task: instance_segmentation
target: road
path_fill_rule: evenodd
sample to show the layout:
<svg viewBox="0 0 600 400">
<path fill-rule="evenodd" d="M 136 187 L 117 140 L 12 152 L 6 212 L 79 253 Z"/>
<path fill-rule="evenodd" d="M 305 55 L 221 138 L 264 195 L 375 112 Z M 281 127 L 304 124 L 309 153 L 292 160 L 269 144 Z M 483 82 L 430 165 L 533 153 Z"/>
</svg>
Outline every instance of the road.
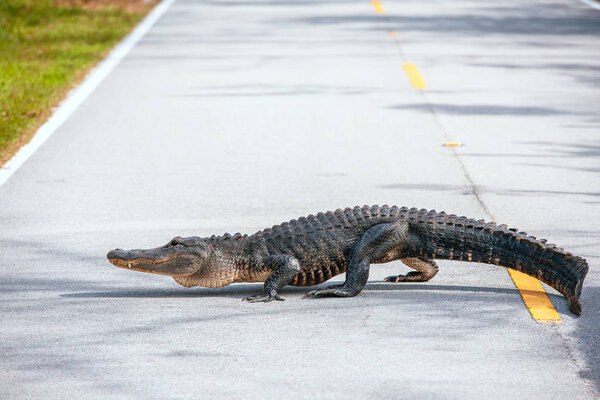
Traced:
<svg viewBox="0 0 600 400">
<path fill-rule="evenodd" d="M 204 2 L 177 0 L 132 50 L 22 167 L 0 189 L 0 398 L 105 398 L 132 399 L 237 398 L 478 399 L 483 398 L 592 399 L 600 397 L 600 230 L 598 226 L 600 133 L 600 12 L 574 0 L 440 1 L 333 1 L 237 0 Z M 583 316 L 570 315 L 564 298 L 548 287 L 549 297 L 563 320 L 560 324 L 535 323 L 504 267 L 440 261 L 440 274 L 426 284 L 385 285 L 383 277 L 407 270 L 398 262 L 372 268 L 370 283 L 358 298 L 303 300 L 304 288 L 284 289 L 285 302 L 250 305 L 239 300 L 260 290 L 260 284 L 239 284 L 220 289 L 180 288 L 171 278 L 116 269 L 103 258 L 109 249 L 155 247 L 175 236 L 248 233 L 310 213 L 363 204 L 395 204 L 447 211 L 514 225 L 587 258 L 591 268 L 582 294 Z M 413 62 L 428 88 L 415 90 L 402 67 Z M 457 140 L 462 147 L 443 147 Z"/>
</svg>

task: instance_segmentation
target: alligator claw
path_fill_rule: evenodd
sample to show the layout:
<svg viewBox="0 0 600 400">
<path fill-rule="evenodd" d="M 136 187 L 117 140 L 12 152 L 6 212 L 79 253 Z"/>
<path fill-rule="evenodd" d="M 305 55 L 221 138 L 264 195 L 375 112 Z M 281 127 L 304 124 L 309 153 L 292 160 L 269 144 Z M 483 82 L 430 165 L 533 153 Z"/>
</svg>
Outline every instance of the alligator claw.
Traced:
<svg viewBox="0 0 600 400">
<path fill-rule="evenodd" d="M 274 300 L 280 301 L 284 301 L 286 300 L 277 294 L 271 295 L 273 294 L 264 294 L 260 294 L 246 297 L 241 300 L 243 301 L 247 301 L 252 303 L 259 302 L 270 302 Z"/>
</svg>

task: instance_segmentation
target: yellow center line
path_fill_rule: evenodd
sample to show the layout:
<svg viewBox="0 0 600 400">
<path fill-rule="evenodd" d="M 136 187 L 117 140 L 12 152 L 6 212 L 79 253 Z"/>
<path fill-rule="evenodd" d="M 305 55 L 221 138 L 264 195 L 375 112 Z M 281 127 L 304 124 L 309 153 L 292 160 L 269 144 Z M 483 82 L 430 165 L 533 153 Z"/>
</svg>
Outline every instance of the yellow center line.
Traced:
<svg viewBox="0 0 600 400">
<path fill-rule="evenodd" d="M 377 0 L 371 0 L 371 4 L 375 12 L 379 14 L 384 14 L 385 12 L 385 10 L 381 2 Z"/>
<path fill-rule="evenodd" d="M 508 270 L 513 281 L 520 293 L 524 302 L 531 314 L 533 319 L 541 323 L 562 323 L 561 319 L 558 313 L 549 299 L 546 293 L 538 280 L 515 270 L 509 269 Z M 427 89 L 427 85 L 414 63 L 405 62 L 402 66 L 406 73 L 414 89 L 420 90 Z M 375 12 L 379 14 L 384 14 L 385 10 L 382 3 L 378 0 L 371 0 L 371 4 Z M 444 144 L 447 147 L 452 147 L 461 146 L 461 142 L 448 142 Z M 398 37 L 398 32 L 392 31 L 387 34 L 393 38 Z"/>
<path fill-rule="evenodd" d="M 412 85 L 416 89 L 427 89 L 427 85 L 418 70 L 416 66 L 412 63 L 403 63 L 402 65 Z"/>
<path fill-rule="evenodd" d="M 515 285 L 518 289 L 522 297 L 525 304 L 529 310 L 534 320 L 535 320 L 541 323 L 560 323 L 561 319 L 558 313 L 549 299 L 546 293 L 538 280 L 521 272 L 515 270 L 509 269 L 508 270 Z"/>
</svg>

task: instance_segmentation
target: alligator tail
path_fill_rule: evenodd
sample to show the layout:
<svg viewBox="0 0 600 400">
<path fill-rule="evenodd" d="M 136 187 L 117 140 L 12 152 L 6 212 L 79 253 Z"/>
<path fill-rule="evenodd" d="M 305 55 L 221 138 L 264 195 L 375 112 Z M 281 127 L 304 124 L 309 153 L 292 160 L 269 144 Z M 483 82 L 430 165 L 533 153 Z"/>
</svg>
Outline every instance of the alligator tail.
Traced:
<svg viewBox="0 0 600 400">
<path fill-rule="evenodd" d="M 516 229 L 483 221 L 432 211 L 411 209 L 408 214 L 411 229 L 416 235 L 420 243 L 416 250 L 420 256 L 436 259 L 468 261 L 499 265 L 519 271 L 536 278 L 554 288 L 567 298 L 569 310 L 577 316 L 581 315 L 582 309 L 579 301 L 583 282 L 588 271 L 588 265 L 585 259 L 575 256 L 552 244 L 547 244 L 545 239 L 540 240 Z"/>
</svg>

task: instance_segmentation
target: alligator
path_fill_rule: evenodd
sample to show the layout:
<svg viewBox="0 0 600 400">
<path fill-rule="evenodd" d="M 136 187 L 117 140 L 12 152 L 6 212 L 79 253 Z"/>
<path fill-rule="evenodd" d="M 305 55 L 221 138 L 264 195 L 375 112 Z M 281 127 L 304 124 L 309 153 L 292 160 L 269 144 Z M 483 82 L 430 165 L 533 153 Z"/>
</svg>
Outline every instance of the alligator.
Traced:
<svg viewBox="0 0 600 400">
<path fill-rule="evenodd" d="M 179 284 L 186 287 L 201 286 L 215 288 L 241 282 L 265 282 L 262 292 L 242 299 L 251 302 L 267 302 L 284 299 L 278 293 L 285 285 L 308 286 L 320 284 L 339 274 L 346 272 L 345 283 L 307 292 L 308 297 L 326 296 L 349 297 L 358 295 L 367 283 L 370 265 L 398 260 L 414 270 L 406 274 L 386 277 L 387 282 L 424 282 L 435 276 L 439 270 L 434 259 L 466 261 L 499 265 L 525 273 L 549 285 L 566 297 L 570 311 L 577 316 L 581 315 L 580 296 L 583 282 L 588 270 L 586 260 L 517 229 L 433 210 L 377 205 L 340 209 L 296 219 L 263 230 L 249 236 L 240 234 L 206 237 L 175 237 L 163 246 L 151 249 L 112 250 L 106 256 L 114 266 L 145 272 L 171 276 Z"/>
</svg>

